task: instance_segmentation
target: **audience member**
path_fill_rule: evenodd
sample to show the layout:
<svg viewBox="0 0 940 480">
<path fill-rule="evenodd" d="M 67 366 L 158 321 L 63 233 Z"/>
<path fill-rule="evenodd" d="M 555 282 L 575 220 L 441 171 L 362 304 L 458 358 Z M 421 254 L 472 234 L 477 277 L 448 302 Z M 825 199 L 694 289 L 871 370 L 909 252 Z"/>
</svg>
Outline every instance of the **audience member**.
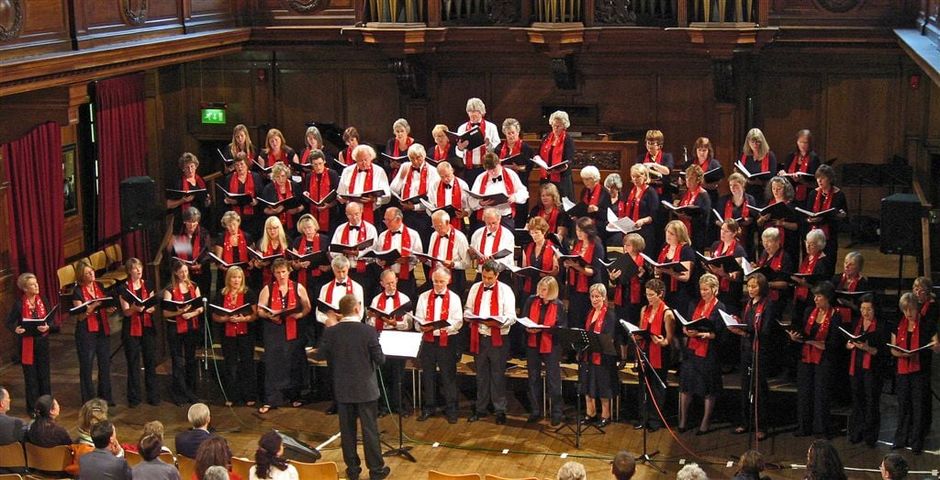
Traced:
<svg viewBox="0 0 940 480">
<path fill-rule="evenodd" d="M 284 450 L 283 441 L 281 437 L 277 432 L 272 430 L 264 434 L 259 440 L 259 446 L 255 454 L 255 465 L 250 468 L 249 475 L 249 480 L 298 480 L 299 476 L 298 472 L 294 466 L 289 464 L 283 456 Z"/>
<path fill-rule="evenodd" d="M 80 458 L 80 479 L 98 479 L 105 478 L 113 480 L 132 479 L 132 472 L 125 459 L 117 457 L 113 448 L 117 443 L 116 430 L 109 420 L 102 420 L 94 425 L 91 430 L 91 436 L 95 449 Z"/>
<path fill-rule="evenodd" d="M 0 386 L 0 445 L 5 445 L 16 442 L 22 441 L 24 437 L 24 424 L 22 420 L 14 417 L 8 416 L 7 413 L 10 409 L 11 399 L 9 392 L 4 388 Z"/>
<path fill-rule="evenodd" d="M 586 472 L 584 466 L 580 463 L 573 461 L 569 461 L 561 466 L 557 473 L 557 480 L 586 480 Z"/>
<path fill-rule="evenodd" d="M 212 466 L 222 466 L 229 470 L 229 478 L 233 480 L 242 480 L 238 475 L 231 472 L 231 462 L 232 454 L 227 442 L 223 437 L 212 435 L 200 444 L 195 456 L 195 471 L 192 480 L 204 480 L 204 476 L 207 469 Z"/>
<path fill-rule="evenodd" d="M 761 453 L 755 450 L 749 450 L 742 454 L 739 460 L 739 470 L 736 474 L 733 480 L 766 480 L 768 477 L 760 475 L 766 466 Z"/>
<path fill-rule="evenodd" d="M 151 433 L 143 436 L 137 444 L 137 449 L 143 461 L 133 468 L 133 477 L 137 480 L 180 480 L 180 476 L 179 472 L 175 466 L 165 463 L 158 458 L 164 449 L 163 443 L 162 434 Z M 148 425 L 154 423 L 149 421 Z"/>
<path fill-rule="evenodd" d="M 616 480 L 629 480 L 634 476 L 636 469 L 636 462 L 634 456 L 630 453 L 626 451 L 619 451 L 615 456 L 611 463 L 612 465 L 611 472 Z"/>
<path fill-rule="evenodd" d="M 212 466 L 207 469 L 203 477 L 203 480 L 230 480 L 229 472 L 225 467 L 219 466 Z"/>
<path fill-rule="evenodd" d="M 108 404 L 104 399 L 98 398 L 94 398 L 85 402 L 80 409 L 78 417 L 78 436 L 73 443 L 73 459 L 71 464 L 64 469 L 72 476 L 78 477 L 80 474 L 80 463 L 81 457 L 95 449 L 91 434 L 92 428 L 97 424 L 108 419 Z"/>
<path fill-rule="evenodd" d="M 805 480 L 847 480 L 841 460 L 835 447 L 828 440 L 818 439 L 813 442 L 807 451 L 807 463 L 806 468 L 807 472 Z"/>
<path fill-rule="evenodd" d="M 193 429 L 178 433 L 175 439 L 175 446 L 177 454 L 185 456 L 189 458 L 194 459 L 202 443 L 213 435 L 207 430 L 211 419 L 209 408 L 205 403 L 196 403 L 189 408 L 187 417 Z"/>
<path fill-rule="evenodd" d="M 908 463 L 901 455 L 894 453 L 890 453 L 884 457 L 880 467 L 881 478 L 884 480 L 901 480 L 907 478 L 908 470 Z"/>
<path fill-rule="evenodd" d="M 161 453 L 173 453 L 164 443 L 165 441 L 165 428 L 161 421 L 154 420 L 144 424 L 143 430 L 140 436 L 140 440 L 147 436 L 154 435 L 161 441 L 162 446 Z M 122 445 L 125 451 L 138 452 L 138 443 L 132 444 L 126 444 Z"/>
<path fill-rule="evenodd" d="M 697 463 L 689 463 L 677 472 L 676 479 L 679 480 L 708 480 L 707 474 L 704 471 Z"/>
<path fill-rule="evenodd" d="M 35 401 L 33 416 L 33 420 L 30 424 L 26 434 L 26 441 L 38 446 L 47 448 L 62 445 L 70 445 L 72 441 L 66 429 L 56 423 L 56 419 L 59 415 L 60 411 L 60 407 L 57 401 L 50 395 L 42 395 Z"/>
</svg>

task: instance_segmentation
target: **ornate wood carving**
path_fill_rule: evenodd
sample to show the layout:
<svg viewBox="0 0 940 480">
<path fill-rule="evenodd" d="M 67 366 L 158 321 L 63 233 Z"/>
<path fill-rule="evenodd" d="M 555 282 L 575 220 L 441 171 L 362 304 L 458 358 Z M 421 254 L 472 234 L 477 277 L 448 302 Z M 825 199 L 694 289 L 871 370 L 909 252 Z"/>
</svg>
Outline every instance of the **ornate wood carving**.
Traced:
<svg viewBox="0 0 940 480">
<path fill-rule="evenodd" d="M 620 171 L 621 167 L 621 153 L 617 151 L 576 150 L 572 168 L 580 169 L 591 164 L 601 170 L 611 170 Z"/>
<path fill-rule="evenodd" d="M 850 11 L 860 6 L 865 0 L 814 0 L 820 7 L 830 12 L 837 13 L 842 13 Z"/>
<path fill-rule="evenodd" d="M 421 98 L 425 95 L 424 80 L 424 74 L 414 62 L 406 58 L 404 59 L 392 59 L 389 63 L 389 70 L 395 74 L 398 87 L 401 94 L 413 98 Z"/>
<path fill-rule="evenodd" d="M 25 14 L 25 7 L 22 0 L 0 0 L 0 42 L 10 40 L 18 36 L 23 26 Z"/>
<path fill-rule="evenodd" d="M 328 7 L 330 2 L 329 0 L 287 0 L 286 4 L 288 8 L 295 12 L 303 14 L 308 14 Z"/>
<path fill-rule="evenodd" d="M 121 0 L 121 6 L 123 15 L 128 24 L 138 26 L 145 24 L 148 14 L 148 8 L 149 0 Z"/>
<path fill-rule="evenodd" d="M 488 19 L 495 25 L 511 25 L 519 22 L 519 11 L 520 3 L 515 0 L 490 0 L 489 5 Z"/>
<path fill-rule="evenodd" d="M 595 20 L 598 24 L 617 25 L 636 25 L 636 13 L 631 7 L 631 0 L 598 0 L 595 9 Z"/>
</svg>

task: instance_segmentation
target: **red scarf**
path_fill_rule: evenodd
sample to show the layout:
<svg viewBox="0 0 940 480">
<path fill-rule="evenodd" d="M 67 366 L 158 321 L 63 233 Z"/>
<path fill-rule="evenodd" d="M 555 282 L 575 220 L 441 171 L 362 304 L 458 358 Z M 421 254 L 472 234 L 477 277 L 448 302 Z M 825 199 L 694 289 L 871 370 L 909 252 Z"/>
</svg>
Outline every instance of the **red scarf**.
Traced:
<svg viewBox="0 0 940 480">
<path fill-rule="evenodd" d="M 176 252 L 178 257 L 184 260 L 190 260 L 192 259 L 201 252 L 201 236 L 198 227 L 191 236 L 184 233 L 178 237 L 180 243 L 189 243 L 191 247 L 190 251 Z"/>
<path fill-rule="evenodd" d="M 768 265 L 772 271 L 778 272 L 782 270 L 783 249 L 781 247 L 773 256 L 768 258 L 766 251 L 762 254 L 757 266 L 761 267 Z M 776 289 L 770 289 L 768 295 L 771 300 L 776 301 L 780 300 L 780 292 Z"/>
<path fill-rule="evenodd" d="M 546 213 L 544 206 L 541 209 L 540 216 L 545 219 L 549 226 L 549 232 L 556 232 L 558 227 L 558 218 L 560 210 L 557 206 L 553 207 L 551 212 Z"/>
<path fill-rule="evenodd" d="M 353 170 L 349 186 L 349 192 L 352 193 L 355 188 L 356 182 L 359 174 L 364 173 L 365 175 L 362 192 L 373 191 L 373 170 L 372 166 L 363 172 L 361 172 L 358 164 Z M 374 223 L 374 202 L 363 204 L 362 218 L 370 223 Z"/>
<path fill-rule="evenodd" d="M 855 376 L 856 355 L 860 348 L 857 347 L 852 349 L 849 368 L 849 372 L 850 376 Z M 872 354 L 863 351 L 862 368 L 864 370 L 870 370 Z M 877 319 L 872 317 L 872 322 L 865 331 L 866 333 L 875 332 L 877 328 Z M 857 335 L 861 334 L 864 320 L 860 318 L 854 330 L 854 334 Z"/>
<path fill-rule="evenodd" d="M 390 297 L 383 291 L 378 295 L 378 308 L 383 311 L 387 310 L 386 304 Z M 383 319 L 377 316 L 374 319 L 374 326 L 377 332 L 381 332 L 386 327 Z M 398 309 L 401 305 L 401 301 L 400 296 L 397 291 L 392 295 L 393 309 Z"/>
<path fill-rule="evenodd" d="M 824 317 L 816 332 L 815 336 L 810 337 L 811 333 L 819 312 L 819 308 L 814 308 L 806 322 L 803 332 L 806 340 L 812 340 L 825 342 L 827 336 L 831 325 L 831 320 L 834 310 L 831 308 L 824 313 Z M 808 344 L 804 343 L 801 354 L 801 361 L 805 363 L 817 365 L 821 363 L 823 351 Z"/>
<path fill-rule="evenodd" d="M 713 253 L 714 257 L 729 256 L 733 256 L 737 245 L 736 240 L 733 240 L 725 246 L 724 242 L 719 241 L 718 245 Z M 719 292 L 729 292 L 731 283 L 729 277 L 724 277 L 720 279 Z"/>
<path fill-rule="evenodd" d="M 817 253 L 817 254 L 808 256 L 804 259 L 799 268 L 799 273 L 804 274 L 811 274 L 815 271 L 815 267 L 821 256 L 821 252 Z M 809 296 L 809 287 L 800 286 L 795 288 L 795 298 L 799 300 L 805 300 Z"/>
<path fill-rule="evenodd" d="M 487 243 L 487 238 L 489 237 L 490 233 L 485 226 L 480 240 L 480 245 L 479 252 L 485 256 L 494 254 L 498 251 L 500 244 L 501 238 L 501 234 L 503 229 L 501 225 L 497 225 L 497 228 L 492 246 L 492 252 L 488 252 L 486 247 Z"/>
<path fill-rule="evenodd" d="M 509 170 L 501 168 L 500 173 L 507 197 L 511 197 L 513 195 L 515 187 L 509 176 Z M 485 172 L 481 181 L 480 190 L 480 195 L 485 194 L 488 186 L 492 182 L 489 174 Z M 511 203 L 510 207 L 512 216 L 515 217 L 516 209 L 515 203 Z M 477 210 L 477 218 L 482 221 L 484 209 Z"/>
<path fill-rule="evenodd" d="M 770 168 L 769 163 L 769 151 L 760 161 L 760 165 L 761 167 L 759 172 L 753 172 L 756 173 L 768 172 Z M 740 159 L 742 165 L 747 165 L 747 159 L 749 155 L 747 154 L 742 154 L 741 161 Z M 752 161 L 757 162 L 753 158 L 751 155 Z"/>
<path fill-rule="evenodd" d="M 265 161 L 264 167 L 269 167 L 279 162 L 283 163 L 287 156 L 286 150 L 282 147 L 275 151 L 269 148 L 267 150 L 266 157 L 261 159 Z"/>
<path fill-rule="evenodd" d="M 399 251 L 403 257 L 409 256 L 411 251 L 411 241 L 409 229 L 402 225 L 399 236 L 401 236 Z M 387 251 L 391 249 L 391 245 L 394 234 L 391 230 L 386 230 L 383 245 L 383 250 Z M 400 269 L 398 276 L 400 280 L 409 280 L 411 267 L 400 265 Z"/>
<path fill-rule="evenodd" d="M 363 221 L 359 225 L 356 245 L 366 240 L 366 228 Z M 350 226 L 348 222 L 344 225 L 341 241 L 344 245 L 350 245 L 350 241 L 349 237 L 350 231 Z M 356 260 L 356 270 L 360 273 L 364 273 L 366 269 L 366 263 L 362 260 Z"/>
<path fill-rule="evenodd" d="M 700 185 L 695 191 L 687 190 L 680 201 L 679 207 L 680 206 L 696 205 L 697 196 L 701 193 L 705 191 Z M 682 223 L 685 225 L 690 236 L 691 236 L 692 232 L 692 224 L 690 219 L 681 219 Z"/>
<path fill-rule="evenodd" d="M 908 331 L 910 324 L 913 322 L 905 316 L 899 323 L 896 338 L 896 342 L 897 346 L 910 350 L 920 346 L 920 323 L 915 321 L 912 333 Z M 921 371 L 920 352 L 908 357 L 901 357 L 897 358 L 897 374 L 906 374 L 915 373 Z"/>
<path fill-rule="evenodd" d="M 654 312 L 652 306 L 648 305 L 645 312 L 641 317 L 641 321 L 640 328 L 649 331 L 651 335 L 663 336 L 664 324 L 665 303 L 661 302 Z M 663 359 L 663 347 L 653 342 L 652 339 L 640 339 L 640 346 L 647 350 L 650 363 L 654 368 L 662 368 L 664 364 Z M 648 345 L 645 344 L 648 340 Z"/>
<path fill-rule="evenodd" d="M 589 190 L 587 189 L 582 190 L 581 199 L 586 205 L 590 205 L 597 206 L 599 202 L 601 195 L 601 185 L 599 182 L 595 184 L 593 188 Z"/>
<path fill-rule="evenodd" d="M 640 210 L 643 197 L 648 187 L 648 184 L 638 189 L 636 186 L 633 187 L 625 202 L 625 207 L 630 217 L 634 221 L 640 220 Z"/>
<path fill-rule="evenodd" d="M 232 322 L 230 321 L 225 323 L 224 331 L 225 337 L 235 337 L 248 334 L 248 323 L 244 322 Z M 224 294 L 223 299 L 223 307 L 227 309 L 232 310 L 241 307 L 245 304 L 244 295 L 243 293 L 239 293 L 234 296 L 228 294 Z"/>
<path fill-rule="evenodd" d="M 551 241 L 545 240 L 542 248 L 537 257 L 535 254 L 535 243 L 533 242 L 526 246 L 525 255 L 526 263 L 522 266 L 533 266 L 542 270 L 549 271 L 553 268 L 554 250 L 550 248 Z M 523 288 L 524 292 L 531 293 L 534 286 L 532 277 L 526 276 L 524 282 Z"/>
<path fill-rule="evenodd" d="M 135 337 L 143 337 L 143 327 L 149 328 L 153 328 L 151 314 L 143 312 L 134 313 L 130 318 L 130 336 Z M 143 279 L 140 279 L 140 288 L 136 291 L 134 293 L 138 298 L 145 299 L 149 296 L 149 294 Z M 128 285 L 128 289 L 131 289 L 131 284 L 129 280 Z"/>
<path fill-rule="evenodd" d="M 286 249 L 286 245 L 281 244 L 275 249 L 273 241 L 268 239 L 267 245 L 262 254 L 266 257 L 277 254 L 283 256 Z M 273 272 L 271 268 L 267 267 L 262 270 L 262 277 L 263 279 L 262 284 L 268 284 L 272 282 L 273 278 Z"/>
<path fill-rule="evenodd" d="M 312 241 L 307 240 L 306 236 L 301 237 L 298 244 L 298 253 L 305 254 L 321 251 L 320 234 L 315 234 Z M 308 274 L 318 278 L 323 273 L 316 265 L 311 265 L 308 269 L 303 269 L 303 272 L 298 273 L 298 282 L 306 288 L 308 285 Z"/>
<path fill-rule="evenodd" d="M 184 192 L 188 192 L 192 188 L 201 189 L 205 189 L 206 185 L 203 179 L 202 179 L 198 174 L 194 176 L 195 185 L 191 184 L 186 178 L 181 178 L 181 190 Z M 188 202 L 180 204 L 180 211 L 184 212 L 188 210 L 192 204 Z"/>
<path fill-rule="evenodd" d="M 550 167 L 559 164 L 564 161 L 564 146 L 567 134 L 566 130 L 563 130 L 561 134 L 556 137 L 554 132 L 549 133 L 543 142 L 540 148 L 540 156 Z M 554 171 L 550 174 L 543 169 L 540 173 L 540 180 L 545 180 L 556 183 L 561 182 L 561 172 Z"/>
<path fill-rule="evenodd" d="M 729 197 L 726 203 L 724 211 L 724 218 L 735 218 L 734 213 L 735 207 L 733 197 Z M 749 216 L 749 209 L 746 198 L 745 196 L 741 205 L 741 211 L 740 218 L 745 219 Z"/>
<path fill-rule="evenodd" d="M 176 324 L 176 333 L 181 335 L 191 331 L 189 330 L 195 331 L 199 329 L 199 315 L 192 317 L 188 322 L 181 314 L 175 318 Z M 185 294 L 182 292 L 179 284 L 175 285 L 172 290 L 172 300 L 179 302 L 193 299 L 195 296 L 194 290 L 195 286 L 191 283 L 187 284 L 188 290 Z"/>
<path fill-rule="evenodd" d="M 813 207 L 813 212 L 819 212 L 827 210 L 831 208 L 832 201 L 837 190 L 832 187 L 828 193 L 822 191 L 821 187 L 815 188 L 815 197 Z M 828 240 L 830 236 L 830 227 L 827 223 L 822 225 L 814 226 L 813 229 L 821 229 Z"/>
<path fill-rule="evenodd" d="M 667 242 L 659 254 L 657 262 L 661 264 L 664 263 L 669 263 L 675 261 L 681 261 L 681 254 L 684 244 L 677 244 L 673 257 L 667 257 L 670 246 Z M 670 275 L 669 287 L 668 292 L 674 292 L 678 290 L 678 280 L 674 277 Z"/>
<path fill-rule="evenodd" d="M 343 155 L 343 163 L 347 166 L 352 165 L 356 162 L 353 159 L 352 155 L 353 147 L 347 147 L 344 152 L 345 152 L 345 155 Z"/>
<path fill-rule="evenodd" d="M 554 327 L 557 321 L 557 303 L 552 301 L 548 302 L 547 305 L 540 299 L 535 299 L 531 303 L 528 316 L 534 323 L 550 327 Z M 528 336 L 527 346 L 531 348 L 538 348 L 540 354 L 546 354 L 551 353 L 553 340 L 551 334 L 547 332 L 529 333 Z M 543 307 L 547 307 L 544 317 L 541 313 Z"/>
<path fill-rule="evenodd" d="M 474 168 L 473 158 L 475 153 L 479 155 L 479 162 L 482 166 L 482 158 L 486 151 L 485 145 L 483 145 L 473 150 L 466 150 L 464 156 L 466 170 L 469 171 Z M 486 120 L 481 118 L 479 125 L 480 133 L 485 139 L 486 135 Z M 469 121 L 465 125 L 465 133 L 473 128 L 473 124 Z"/>
<path fill-rule="evenodd" d="M 507 141 L 502 142 L 499 157 L 502 160 L 515 155 L 520 154 L 522 142 L 521 139 L 516 142 L 516 145 L 510 146 Z"/>
<path fill-rule="evenodd" d="M 24 294 L 21 301 L 22 302 L 21 313 L 22 318 L 45 318 L 47 312 L 44 303 L 39 295 L 35 295 L 35 304 L 32 310 L 29 307 L 26 295 Z M 35 361 L 34 347 L 35 339 L 32 335 L 21 335 L 21 363 L 24 365 L 33 365 Z M 49 332 L 41 334 L 45 337 Z"/>
<path fill-rule="evenodd" d="M 809 161 L 809 155 L 802 155 L 798 152 L 794 152 L 791 158 L 791 162 L 787 170 L 788 173 L 792 174 L 797 172 L 808 173 Z M 807 185 L 802 182 L 798 182 L 795 189 L 795 199 L 799 201 L 804 201 L 807 194 Z"/>
<path fill-rule="evenodd" d="M 497 282 L 492 288 L 490 302 L 490 315 L 495 316 L 499 315 L 499 283 Z M 475 325 L 471 330 L 470 347 L 471 353 L 478 354 L 480 339 L 479 325 Z M 475 295 L 473 311 L 474 315 L 480 315 L 480 309 L 482 297 L 484 290 L 483 282 L 481 282 Z M 490 328 L 492 345 L 499 348 L 503 343 L 500 328 Z"/>
<path fill-rule="evenodd" d="M 692 321 L 702 318 L 700 321 L 711 321 L 710 317 L 718 301 L 717 298 L 713 298 L 712 301 L 706 304 L 703 300 L 699 301 L 693 313 L 692 317 Z M 687 348 L 693 352 L 697 357 L 703 358 L 707 356 L 711 340 L 694 337 L 688 338 Z"/>
<path fill-rule="evenodd" d="M 571 286 L 575 286 L 575 292 L 587 293 L 589 287 L 588 282 L 590 278 L 586 275 L 581 273 L 575 269 L 568 269 L 568 273 L 567 284 Z M 593 262 L 595 243 L 590 241 L 586 242 L 578 241 L 571 252 L 579 252 L 581 257 L 589 264 Z"/>
<path fill-rule="evenodd" d="M 223 253 L 222 260 L 227 263 L 235 263 L 234 252 L 232 243 L 231 234 L 226 230 L 223 239 Z M 247 245 L 245 239 L 244 232 L 239 229 L 237 236 L 238 262 L 243 262 L 247 260 Z"/>
<path fill-rule="evenodd" d="M 248 172 L 244 183 L 242 183 L 238 180 L 238 176 L 235 172 L 231 176 L 229 184 L 229 191 L 232 193 L 242 193 L 247 195 L 254 200 L 255 196 L 255 187 L 252 173 Z M 244 218 L 244 216 L 254 214 L 254 208 L 250 203 L 243 205 L 233 205 L 231 209 Z"/>
<path fill-rule="evenodd" d="M 641 293 L 641 284 L 639 274 L 637 274 L 630 279 L 629 288 L 630 293 L 629 298 L 629 302 L 634 305 L 639 304 L 642 300 Z M 614 295 L 614 305 L 623 306 L 623 287 L 616 287 Z M 638 254 L 637 256 L 631 258 L 640 270 L 645 263 L 644 258 Z"/>
<path fill-rule="evenodd" d="M 459 183 L 456 178 L 453 178 L 451 187 L 452 193 L 450 205 L 454 206 L 458 210 L 462 210 L 462 190 Z M 437 206 L 442 207 L 447 206 L 445 185 L 448 184 L 442 180 L 438 183 L 437 194 Z M 450 220 L 452 227 L 459 230 L 462 225 L 462 220 L 455 215 Z"/>
<path fill-rule="evenodd" d="M 607 312 L 607 306 L 605 301 L 604 306 L 599 310 L 592 308 L 586 317 L 585 330 L 592 331 L 597 334 L 602 332 Z M 592 353 L 590 362 L 596 365 L 601 365 L 601 353 Z"/>
<path fill-rule="evenodd" d="M 333 293 L 334 289 L 337 285 L 337 281 L 334 280 L 328 284 L 327 289 L 325 300 L 327 304 L 333 304 Z M 351 295 L 354 293 L 353 286 L 351 278 L 347 277 L 345 280 L 345 285 L 346 291 L 343 295 Z"/>
<path fill-rule="evenodd" d="M 450 291 L 445 291 L 442 298 L 442 304 L 439 319 L 435 314 L 436 293 L 433 289 L 428 292 L 427 307 L 425 314 L 426 321 L 431 322 L 441 320 L 447 320 L 449 315 Z M 439 329 L 438 341 L 438 345 L 443 348 L 448 346 L 448 335 L 446 329 Z M 435 338 L 434 331 L 423 332 L 423 341 L 433 343 Z M 473 329 L 474 333 L 477 330 Z"/>
<path fill-rule="evenodd" d="M 419 185 L 417 195 L 427 195 L 427 178 L 429 169 L 426 163 L 423 163 L 419 171 Z M 409 165 L 409 167 L 403 189 L 402 194 L 403 197 L 407 197 L 411 196 L 411 187 L 413 175 L 415 168 L 413 165 Z"/>
<path fill-rule="evenodd" d="M 297 304 L 296 288 L 296 284 L 288 279 L 286 297 L 280 294 L 280 290 L 277 282 L 272 283 L 270 288 L 271 294 L 270 307 L 276 311 L 295 308 Z M 283 316 L 281 321 L 285 326 L 286 340 L 291 341 L 297 339 L 297 319 L 293 318 L 293 314 Z"/>
<path fill-rule="evenodd" d="M 303 151 L 301 156 L 300 163 L 304 165 L 310 165 L 311 161 L 308 161 L 309 157 L 313 150 L 314 149 L 308 146 Z"/>
<path fill-rule="evenodd" d="M 404 150 L 404 155 L 400 148 L 399 143 L 396 138 L 393 141 L 393 155 L 391 156 L 398 157 L 407 155 L 408 148 L 414 143 L 414 139 L 410 136 L 406 138 L 406 146 Z"/>
<path fill-rule="evenodd" d="M 442 149 L 439 145 L 435 145 L 433 153 L 433 161 L 438 162 L 443 161 L 448 159 L 448 153 L 450 150 L 450 142 L 448 141 Z"/>
<path fill-rule="evenodd" d="M 449 261 L 453 261 L 453 253 L 455 241 L 455 231 L 452 226 L 451 232 L 446 236 L 448 243 L 445 256 L 442 259 Z M 431 254 L 434 258 L 442 258 L 440 251 L 443 238 L 439 233 L 435 239 Z M 450 283 L 453 283 L 453 278 L 451 278 Z"/>
<path fill-rule="evenodd" d="M 311 173 L 309 180 L 309 184 L 308 188 L 309 196 L 312 200 L 320 201 L 328 195 L 332 189 L 330 178 L 328 173 L 325 169 L 321 174 Z M 330 208 L 320 209 L 311 206 L 310 211 L 316 218 L 321 228 L 330 226 Z M 316 185 L 314 183 L 315 179 Z"/>
<path fill-rule="evenodd" d="M 103 308 L 99 308 L 94 312 L 86 315 L 86 327 L 88 332 L 93 333 L 97 333 L 102 325 L 106 336 L 110 336 L 110 327 L 107 314 Z M 87 287 L 82 287 L 81 290 L 84 302 L 98 298 L 101 298 L 105 296 L 100 284 L 96 282 L 92 282 L 93 291 L 89 291 Z"/>
<path fill-rule="evenodd" d="M 288 179 L 284 184 L 285 188 L 281 189 L 275 181 L 274 187 L 276 194 L 276 200 L 279 202 L 292 198 L 294 195 L 292 188 L 292 182 Z M 286 229 L 294 229 L 294 216 L 285 209 L 278 216 L 282 223 Z"/>
</svg>

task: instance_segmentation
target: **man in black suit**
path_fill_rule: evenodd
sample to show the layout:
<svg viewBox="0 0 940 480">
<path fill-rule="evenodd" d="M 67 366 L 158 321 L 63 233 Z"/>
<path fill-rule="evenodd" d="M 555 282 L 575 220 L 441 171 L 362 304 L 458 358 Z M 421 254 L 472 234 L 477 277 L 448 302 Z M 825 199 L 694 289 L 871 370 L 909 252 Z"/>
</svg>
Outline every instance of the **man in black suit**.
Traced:
<svg viewBox="0 0 940 480">
<path fill-rule="evenodd" d="M 11 400 L 9 392 L 4 388 L 0 386 L 0 446 L 23 441 L 25 431 L 23 422 L 20 418 L 11 417 L 6 414 L 10 409 Z"/>
<path fill-rule="evenodd" d="M 188 414 L 188 418 L 193 428 L 183 432 L 178 433 L 175 438 L 176 453 L 189 458 L 194 459 L 197 451 L 202 442 L 214 435 L 207 430 L 211 419 L 209 408 L 206 404 L 200 403 L 195 403 L 189 409 Z"/>
<path fill-rule="evenodd" d="M 132 479 L 132 472 L 126 460 L 115 456 L 108 448 L 112 441 L 116 442 L 114 428 L 110 421 L 105 420 L 94 425 L 91 431 L 91 436 L 95 446 L 95 450 L 80 457 L 79 461 L 80 467 L 80 479 L 95 479 L 128 480 Z"/>
<path fill-rule="evenodd" d="M 358 417 L 362 427 L 362 438 L 370 480 L 381 480 L 389 475 L 390 469 L 384 462 L 380 446 L 377 419 L 377 403 L 379 392 L 376 375 L 376 367 L 385 361 L 376 330 L 361 321 L 363 306 L 354 295 L 345 295 L 340 299 L 339 307 L 342 318 L 335 326 L 326 329 L 314 357 L 319 360 L 326 360 L 329 366 L 335 369 L 337 365 L 341 366 L 343 375 L 333 375 L 333 392 L 338 409 L 343 457 L 347 467 L 347 475 L 350 480 L 357 480 L 361 471 L 361 462 L 356 449 L 357 427 L 356 422 Z"/>
</svg>

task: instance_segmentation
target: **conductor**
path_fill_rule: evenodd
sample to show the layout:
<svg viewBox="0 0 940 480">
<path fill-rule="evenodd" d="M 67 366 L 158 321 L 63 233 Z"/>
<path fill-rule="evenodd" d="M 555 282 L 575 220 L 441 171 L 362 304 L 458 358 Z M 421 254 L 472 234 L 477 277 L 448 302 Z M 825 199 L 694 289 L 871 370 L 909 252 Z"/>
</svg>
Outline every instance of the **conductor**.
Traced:
<svg viewBox="0 0 940 480">
<path fill-rule="evenodd" d="M 330 367 L 342 366 L 343 375 L 333 375 L 333 390 L 338 409 L 343 457 L 349 479 L 358 479 L 362 469 L 356 446 L 357 432 L 357 417 L 361 423 L 364 449 L 370 480 L 380 480 L 389 476 L 390 468 L 384 464 L 380 445 L 377 420 L 377 403 L 379 392 L 375 369 L 385 361 L 376 330 L 361 321 L 363 306 L 355 296 L 347 294 L 340 299 L 339 304 L 341 319 L 334 327 L 325 329 L 320 344 L 313 357 L 319 360 L 326 360 Z"/>
</svg>

